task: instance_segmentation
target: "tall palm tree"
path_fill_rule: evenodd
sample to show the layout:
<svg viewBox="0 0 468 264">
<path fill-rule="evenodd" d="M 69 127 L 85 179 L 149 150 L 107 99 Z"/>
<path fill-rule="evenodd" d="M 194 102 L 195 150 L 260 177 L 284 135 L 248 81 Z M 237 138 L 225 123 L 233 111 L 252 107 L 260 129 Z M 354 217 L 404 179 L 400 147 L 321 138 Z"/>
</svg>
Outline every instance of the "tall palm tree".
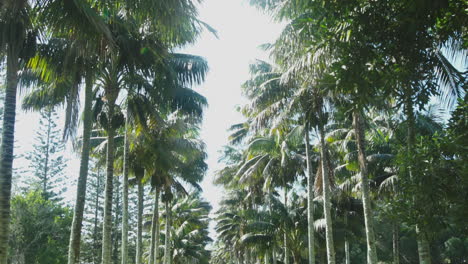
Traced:
<svg viewBox="0 0 468 264">
<path fill-rule="evenodd" d="M 149 81 L 137 75 L 127 76 L 126 81 L 128 91 L 126 100 L 127 106 L 126 124 L 130 123 L 138 128 L 134 130 L 141 130 L 143 135 L 148 136 L 147 133 L 152 133 L 150 128 L 156 129 L 157 125 L 163 127 L 166 112 L 179 110 L 179 112 L 188 114 L 201 115 L 203 106 L 206 105 L 206 99 L 197 93 L 191 90 L 190 86 L 203 82 L 208 70 L 207 62 L 202 58 L 194 55 L 173 53 L 156 65 L 152 66 L 155 75 L 154 79 Z M 128 200 L 128 190 L 124 187 L 128 181 L 128 159 L 129 131 L 125 129 L 125 146 L 123 159 L 124 167 L 124 186 L 123 193 L 124 201 Z M 127 242 L 128 244 L 128 221 L 126 217 L 123 222 L 123 228 L 122 259 L 126 259 L 128 255 Z M 124 215 L 128 215 L 128 204 L 124 204 L 123 209 Z M 152 186 L 158 191 L 159 186 Z M 153 249 L 149 255 L 153 254 Z M 148 157 L 151 153 L 147 153 Z"/>
<path fill-rule="evenodd" d="M 158 186 L 157 186 L 153 188 L 154 194 L 153 210 L 151 224 L 151 236 L 149 260 L 148 263 L 151 264 L 156 264 L 158 263 L 159 251 L 159 246 L 160 238 L 159 240 L 160 231 L 159 208 L 159 194 L 160 194 Z"/>
<path fill-rule="evenodd" d="M 197 94 L 198 97 L 184 96 L 183 100 L 193 100 L 193 105 L 180 103 L 177 98 L 168 99 L 169 104 L 180 105 L 179 111 L 157 117 L 161 119 L 148 118 L 145 124 L 146 128 L 137 133 L 130 147 L 132 166 L 135 171 L 147 171 L 138 177 L 137 182 L 151 182 L 152 186 L 155 191 L 155 201 L 152 222 L 150 253 L 151 262 L 157 262 L 159 245 L 159 214 L 158 205 L 160 191 L 163 191 L 163 200 L 168 207 L 171 202 L 172 192 L 183 190 L 179 180 L 181 180 L 198 187 L 197 182 L 201 180 L 205 169 L 203 145 L 197 138 L 198 132 L 197 123 L 201 120 L 198 115 L 202 113 L 202 109 L 205 103 L 205 99 Z M 142 247 L 139 241 L 136 246 L 139 247 L 137 258 L 142 253 Z M 139 101 L 138 107 L 145 105 L 145 101 Z M 140 231 L 136 239 L 141 240 Z M 167 226 L 170 230 L 170 220 Z M 170 219 L 170 214 L 166 215 Z M 170 257 L 166 254 L 166 259 Z M 132 100 L 137 99 L 133 96 Z"/>
<path fill-rule="evenodd" d="M 200 198 L 198 193 L 191 193 L 185 197 L 177 199 L 173 207 L 174 213 L 178 217 L 173 220 L 173 232 L 172 236 L 173 244 L 173 264 L 192 263 L 197 262 L 202 263 L 207 262 L 209 257 L 209 252 L 204 248 L 211 240 L 208 235 L 208 227 L 209 213 L 211 209 L 210 204 Z"/>
<path fill-rule="evenodd" d="M 28 55 L 27 50 L 34 49 L 35 41 L 35 32 L 33 32 L 31 18 L 27 11 L 30 7 L 28 1 L 7 1 L 2 4 L 2 8 L 0 20 L 0 50 L 2 54 L 6 54 L 7 65 L 6 69 L 7 73 L 3 118 L 2 133 L 2 141 L 0 151 L 0 254 L 0 264 L 7 264 L 7 249 L 9 232 L 10 214 L 10 207 L 12 170 L 16 108 L 16 102 L 18 79 L 18 73 L 20 69 L 21 63 L 28 59 Z"/>
<path fill-rule="evenodd" d="M 80 252 L 81 231 L 83 218 L 90 149 L 90 139 L 92 123 L 92 116 L 91 108 L 93 97 L 93 87 L 95 79 L 95 63 L 89 54 L 83 54 L 80 49 L 91 48 L 90 39 L 86 42 L 79 40 L 72 41 L 64 38 L 53 38 L 48 41 L 48 43 L 39 45 L 37 55 L 30 60 L 29 65 L 36 76 L 49 76 L 42 81 L 46 84 L 39 85 L 39 89 L 32 90 L 24 99 L 22 105 L 24 109 L 38 109 L 59 104 L 66 102 L 66 115 L 64 133 L 64 140 L 74 135 L 78 121 L 79 87 L 82 80 L 84 80 L 85 95 L 85 99 L 83 111 L 83 132 L 81 142 L 81 148 L 80 169 L 78 181 L 76 202 L 70 237 L 69 252 L 69 263 L 78 263 Z"/>
<path fill-rule="evenodd" d="M 9 204 L 11 185 L 11 168 L 14 137 L 14 129 L 16 98 L 16 90 L 18 82 L 18 70 L 27 63 L 28 59 L 34 55 L 37 32 L 45 28 L 32 23 L 34 17 L 39 19 L 34 22 L 47 24 L 47 29 L 53 32 L 72 32 L 77 36 L 92 34 L 102 34 L 109 37 L 109 32 L 93 10 L 84 1 L 75 1 L 68 5 L 63 5 L 63 1 L 49 1 L 37 2 L 19 1 L 3 1 L 0 19 L 0 49 L 2 53 L 6 50 L 7 64 L 7 88 L 6 93 L 5 112 L 3 138 L 1 153 L 2 158 L 0 180 L 1 191 L 0 196 L 0 211 L 2 212 L 0 236 L 0 263 L 4 263 L 6 259 L 6 239 L 8 235 L 9 215 Z"/>
<path fill-rule="evenodd" d="M 252 102 L 247 109 L 249 114 L 252 119 L 252 126 L 254 130 L 266 127 L 277 127 L 282 124 L 290 122 L 289 117 L 295 115 L 301 115 L 300 120 L 303 120 L 302 126 L 297 126 L 297 131 L 303 131 L 304 138 L 306 165 L 306 170 L 308 182 L 307 193 L 308 191 L 308 224 L 308 240 L 309 264 L 315 264 L 313 214 L 314 184 L 313 173 L 310 160 L 312 155 L 311 151 L 309 138 L 312 125 L 317 123 L 316 108 L 310 86 L 303 80 L 299 75 L 285 82 L 283 78 L 284 73 L 279 70 L 268 63 L 263 61 L 258 61 L 250 66 L 251 75 L 251 79 L 244 83 L 243 88 L 244 92 Z"/>
</svg>

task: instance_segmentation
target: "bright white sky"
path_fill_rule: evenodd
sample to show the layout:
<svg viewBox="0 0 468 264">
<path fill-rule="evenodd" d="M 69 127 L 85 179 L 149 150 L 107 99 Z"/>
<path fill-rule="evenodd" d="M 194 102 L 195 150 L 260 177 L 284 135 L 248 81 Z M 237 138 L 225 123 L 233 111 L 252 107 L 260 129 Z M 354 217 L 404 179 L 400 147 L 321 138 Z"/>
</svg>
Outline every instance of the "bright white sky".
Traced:
<svg viewBox="0 0 468 264">
<path fill-rule="evenodd" d="M 249 78 L 248 65 L 256 59 L 267 59 L 267 54 L 257 47 L 262 44 L 274 41 L 280 32 L 281 27 L 260 11 L 250 6 L 246 0 L 205 0 L 204 4 L 200 9 L 200 18 L 218 30 L 219 39 L 206 32 L 195 46 L 186 52 L 203 56 L 208 60 L 210 71 L 205 83 L 199 90 L 208 99 L 209 107 L 206 112 L 202 130 L 202 137 L 207 145 L 209 171 L 202 184 L 205 198 L 210 201 L 216 211 L 220 199 L 222 195 L 222 190 L 212 184 L 214 172 L 222 167 L 217 163 L 222 146 L 227 144 L 228 128 L 233 124 L 242 121 L 241 115 L 235 110 L 236 106 L 246 103 L 245 99 L 241 96 L 240 85 Z"/>
<path fill-rule="evenodd" d="M 217 163 L 222 146 L 227 144 L 227 130 L 229 126 L 242 120 L 241 116 L 235 110 L 236 106 L 245 103 L 240 92 L 240 85 L 249 78 L 248 65 L 256 59 L 267 59 L 267 55 L 257 47 L 265 43 L 271 42 L 279 35 L 281 27 L 275 23 L 265 14 L 249 5 L 247 0 L 206 0 L 199 9 L 201 19 L 213 27 L 218 31 L 218 39 L 206 31 L 197 44 L 189 48 L 185 52 L 202 56 L 207 59 L 210 67 L 210 72 L 205 83 L 196 90 L 208 98 L 209 106 L 205 113 L 205 118 L 202 129 L 202 138 L 207 145 L 209 170 L 202 184 L 204 196 L 214 207 L 213 212 L 217 210 L 219 201 L 222 195 L 222 190 L 218 187 L 213 186 L 212 181 L 214 172 L 221 167 Z M 15 154 L 24 154 L 32 149 L 34 135 L 38 125 L 38 114 L 19 111 L 17 118 L 16 133 L 16 144 Z M 66 175 L 70 178 L 66 201 L 74 201 L 76 188 L 75 183 L 78 176 L 79 166 L 79 155 L 70 151 L 64 155 L 69 159 Z M 28 169 L 29 161 L 24 158 L 18 158 L 13 165 L 17 168 Z M 60 120 L 59 126 L 63 126 L 63 120 Z"/>
</svg>

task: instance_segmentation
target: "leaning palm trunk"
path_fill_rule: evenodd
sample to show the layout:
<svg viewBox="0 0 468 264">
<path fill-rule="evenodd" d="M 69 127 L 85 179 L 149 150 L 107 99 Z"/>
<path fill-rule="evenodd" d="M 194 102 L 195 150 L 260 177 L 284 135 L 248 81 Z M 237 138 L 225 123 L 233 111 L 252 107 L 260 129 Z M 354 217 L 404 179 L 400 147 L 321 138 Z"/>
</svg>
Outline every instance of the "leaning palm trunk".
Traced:
<svg viewBox="0 0 468 264">
<path fill-rule="evenodd" d="M 283 236 L 284 242 L 284 262 L 285 264 L 289 264 L 290 263 L 289 261 L 290 255 L 289 257 L 288 241 L 286 224 L 285 222 L 284 231 L 284 238 Z M 285 183 L 284 192 L 284 205 L 287 213 L 288 204 L 287 193 L 288 193 L 287 188 Z"/>
<path fill-rule="evenodd" d="M 83 132 L 82 147 L 78 182 L 76 199 L 70 237 L 68 252 L 68 264 L 75 264 L 79 263 L 80 251 L 80 246 L 82 225 L 85 203 L 88 172 L 90 148 L 90 139 L 92 127 L 92 113 L 93 79 L 91 73 L 88 72 L 86 76 L 85 95 L 85 100 L 83 114 Z"/>
<path fill-rule="evenodd" d="M 137 234 L 136 255 L 136 259 L 135 263 L 137 264 L 141 264 L 142 262 L 142 232 L 143 212 L 143 185 L 141 181 L 143 177 L 138 177 L 137 179 L 138 191 L 138 205 L 137 226 Z"/>
<path fill-rule="evenodd" d="M 314 226 L 314 216 L 313 218 L 314 211 L 314 207 L 313 203 L 314 197 L 314 182 L 311 163 L 310 158 L 310 147 L 309 130 L 309 126 L 306 122 L 305 129 L 305 145 L 306 155 L 307 177 L 307 194 L 308 192 L 307 201 L 308 227 L 308 244 L 309 264 L 315 264 L 315 255 L 314 251 L 315 247 Z"/>
<path fill-rule="evenodd" d="M 333 231 L 331 215 L 331 191 L 329 174 L 329 170 L 327 162 L 327 151 L 325 142 L 325 138 L 323 124 L 320 124 L 319 127 L 320 138 L 321 148 L 321 154 L 322 182 L 323 186 L 322 186 L 324 210 L 324 213 L 326 225 L 325 227 L 326 231 L 326 237 L 327 259 L 327 264 L 335 264 L 335 253 L 333 235 Z"/>
<path fill-rule="evenodd" d="M 149 260 L 149 264 L 157 264 L 157 260 L 159 253 L 159 195 L 158 188 L 155 188 L 154 198 L 153 213 L 152 219 L 151 236 L 150 253 Z"/>
<path fill-rule="evenodd" d="M 415 119 L 411 91 L 406 96 L 405 104 L 407 119 L 408 126 L 407 131 L 407 154 L 409 158 L 413 157 L 413 151 L 415 140 Z M 429 244 L 426 237 L 425 238 L 425 233 L 421 230 L 420 226 L 416 225 L 415 230 L 416 230 L 419 261 L 420 264 L 431 264 L 430 251 Z M 408 166 L 408 169 L 410 180 L 413 180 L 413 171 L 411 166 Z M 414 196 L 413 199 L 414 202 Z"/>
<path fill-rule="evenodd" d="M 377 255 L 375 243 L 375 239 L 373 223 L 371 204 L 368 176 L 364 142 L 364 133 L 363 122 L 361 114 L 357 109 L 353 113 L 353 123 L 356 137 L 358 152 L 358 158 L 360 169 L 361 182 L 361 186 L 363 206 L 365 225 L 365 229 L 367 245 L 367 264 L 377 264 Z"/>
<path fill-rule="evenodd" d="M 4 104 L 2 141 L 0 151 L 0 234 L 0 264 L 7 264 L 7 256 L 9 232 L 10 212 L 10 203 L 12 183 L 12 167 L 13 159 L 14 137 L 16 110 L 16 98 L 18 79 L 18 69 L 19 51 L 17 46 L 13 45 L 8 45 L 7 56 L 7 79 Z"/>
<path fill-rule="evenodd" d="M 106 162 L 107 170 L 105 190 L 104 218 L 103 225 L 102 253 L 102 264 L 111 264 L 111 247 L 112 213 L 113 182 L 113 175 L 114 169 L 113 165 L 114 161 L 114 138 L 115 130 L 112 126 L 112 121 L 114 114 L 115 100 L 109 99 L 109 110 L 108 114 L 109 118 L 109 122 L 107 134 L 107 153 Z"/>
<path fill-rule="evenodd" d="M 165 245 L 164 260 L 164 264 L 169 264 L 171 263 L 171 259 L 170 252 L 171 252 L 170 245 L 170 235 L 171 223 L 170 210 L 169 201 L 166 201 L 165 204 L 166 215 L 165 232 Z"/>
<path fill-rule="evenodd" d="M 127 112 L 125 124 L 124 145 L 124 161 L 123 180 L 122 197 L 123 207 L 122 212 L 123 210 L 122 221 L 122 234 L 121 255 L 122 253 L 121 260 L 121 264 L 127 264 L 128 256 L 128 236 L 129 228 L 128 224 L 129 220 L 128 206 L 128 201 L 129 185 L 128 181 L 129 161 L 128 152 L 129 154 L 128 130 L 127 132 L 128 126 L 128 118 L 129 114 L 127 105 Z"/>
</svg>

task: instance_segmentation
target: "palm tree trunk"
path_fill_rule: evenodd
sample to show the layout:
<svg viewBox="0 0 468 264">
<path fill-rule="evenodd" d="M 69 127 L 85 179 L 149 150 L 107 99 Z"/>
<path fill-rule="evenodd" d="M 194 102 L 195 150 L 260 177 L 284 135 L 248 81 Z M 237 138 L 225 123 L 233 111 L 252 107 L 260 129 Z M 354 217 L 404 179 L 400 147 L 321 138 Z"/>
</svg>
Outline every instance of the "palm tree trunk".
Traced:
<svg viewBox="0 0 468 264">
<path fill-rule="evenodd" d="M 296 255 L 298 254 L 293 254 L 293 258 L 294 264 L 300 264 L 300 256 Z"/>
<path fill-rule="evenodd" d="M 345 215 L 344 219 L 345 229 L 344 240 L 345 238 L 345 264 L 350 264 L 350 254 L 349 239 L 347 234 L 348 222 L 348 216 L 346 211 L 345 210 Z"/>
<path fill-rule="evenodd" d="M 93 255 L 94 253 L 93 259 L 94 263 L 97 264 L 99 260 L 97 257 L 98 257 L 98 252 L 96 252 L 98 247 L 98 223 L 99 203 L 99 194 L 100 196 L 99 189 L 100 185 L 101 187 L 100 178 L 100 168 L 98 168 L 97 177 L 97 184 L 98 188 L 96 188 L 95 205 L 94 219 L 93 238 Z"/>
<path fill-rule="evenodd" d="M 395 221 L 394 220 L 392 231 L 393 241 L 393 264 L 399 264 L 399 230 L 398 223 Z"/>
<path fill-rule="evenodd" d="M 377 255 L 375 243 L 374 227 L 373 223 L 371 203 L 368 177 L 366 156 L 364 142 L 365 144 L 363 122 L 361 114 L 357 109 L 353 113 L 353 123 L 356 137 L 358 152 L 358 159 L 360 167 L 361 185 L 362 196 L 363 206 L 365 225 L 365 229 L 367 245 L 367 264 L 377 264 Z"/>
<path fill-rule="evenodd" d="M 115 207 L 115 216 L 113 220 L 114 225 L 113 230 L 112 236 L 113 240 L 113 244 L 112 251 L 113 249 L 112 258 L 112 263 L 118 263 L 119 261 L 119 251 L 118 253 L 119 245 L 119 240 L 121 237 L 118 233 L 118 228 L 120 225 L 119 221 L 121 221 L 121 206 L 120 193 L 121 195 L 120 188 L 120 183 L 119 178 L 116 178 L 114 189 L 115 191 L 115 197 L 114 201 Z"/>
<path fill-rule="evenodd" d="M 276 253 L 275 245 L 276 241 L 272 240 L 270 246 L 271 244 L 271 252 L 272 262 L 273 264 L 277 264 Z M 268 202 L 270 215 L 272 215 L 273 212 L 272 207 L 271 197 L 272 197 L 271 189 L 269 189 Z"/>
<path fill-rule="evenodd" d="M 8 45 L 7 56 L 7 76 L 5 96 L 3 119 L 2 141 L 0 149 L 0 264 L 7 264 L 7 256 L 9 232 L 10 214 L 10 205 L 12 182 L 12 170 L 14 142 L 14 137 L 16 110 L 16 99 L 18 79 L 18 71 L 19 67 L 18 63 L 19 52 L 15 45 Z"/>
<path fill-rule="evenodd" d="M 169 264 L 171 263 L 170 248 L 170 231 L 171 227 L 170 210 L 169 201 L 166 201 L 165 204 L 166 215 L 165 234 L 165 245 L 164 260 L 164 264 Z"/>
<path fill-rule="evenodd" d="M 112 243 L 111 239 L 112 223 L 112 201 L 113 191 L 114 153 L 114 139 L 115 131 L 112 125 L 112 119 L 114 114 L 115 100 L 109 100 L 108 120 L 109 124 L 107 132 L 107 153 L 106 162 L 107 170 L 105 190 L 104 218 L 103 223 L 102 255 L 102 264 L 111 264 L 111 251 Z"/>
<path fill-rule="evenodd" d="M 307 177 L 307 203 L 308 225 L 308 250 L 309 264 L 315 264 L 315 254 L 314 252 L 315 248 L 314 225 L 314 207 L 313 203 L 314 197 L 314 181 L 311 162 L 310 159 L 310 147 L 309 130 L 309 126 L 306 122 L 305 129 L 305 145 L 306 155 Z"/>
<path fill-rule="evenodd" d="M 121 260 L 121 264 L 127 264 L 128 256 L 128 249 L 129 215 L 128 209 L 129 207 L 128 201 L 129 187 L 128 179 L 129 163 L 128 152 L 129 154 L 128 129 L 128 121 L 129 111 L 127 105 L 127 112 L 125 124 L 124 137 L 124 164 L 123 177 L 122 200 L 123 204 L 122 229 L 122 236 L 121 255 L 122 253 Z"/>
<path fill-rule="evenodd" d="M 136 259 L 135 263 L 137 264 L 141 264 L 142 262 L 142 232 L 143 226 L 142 228 L 143 222 L 143 185 L 141 181 L 142 180 L 142 176 L 138 177 L 137 176 L 138 194 L 138 205 L 137 226 L 137 234 L 136 255 Z"/>
<path fill-rule="evenodd" d="M 50 149 L 50 141 L 51 125 L 51 121 L 50 116 L 51 118 L 51 112 L 50 108 L 46 110 L 47 112 L 47 126 L 46 141 L 45 148 L 46 146 L 45 156 L 44 163 L 45 161 L 42 182 L 43 180 L 43 187 L 42 194 L 45 199 L 47 199 L 51 198 L 51 193 L 48 194 L 48 172 Z"/>
<path fill-rule="evenodd" d="M 151 233 L 150 255 L 149 260 L 149 264 L 157 264 L 157 260 L 159 253 L 159 195 L 158 188 L 155 188 L 154 199 L 153 211 Z"/>
<path fill-rule="evenodd" d="M 408 136 L 407 143 L 407 154 L 409 160 L 413 155 L 413 150 L 415 142 L 415 118 L 413 106 L 412 95 L 410 88 L 406 95 L 405 106 L 405 110 L 407 117 L 407 132 Z M 428 242 L 424 232 L 423 232 L 418 224 L 415 228 L 418 249 L 419 261 L 420 264 L 431 264 L 430 250 Z M 410 180 L 413 180 L 413 171 L 411 165 L 409 165 L 408 169 Z M 414 203 L 414 196 L 413 198 L 413 205 Z"/>
<path fill-rule="evenodd" d="M 425 233 L 424 233 L 420 230 L 419 226 L 416 226 L 417 244 L 418 248 L 419 262 L 421 264 L 431 264 L 430 248 L 429 245 L 427 238 L 425 237 Z"/>
<path fill-rule="evenodd" d="M 264 255 L 264 264 L 268 264 L 272 263 L 270 262 L 271 260 L 271 256 L 270 254 L 271 252 L 267 250 Z"/>
<path fill-rule="evenodd" d="M 83 136 L 81 156 L 78 182 L 75 206 L 71 230 L 68 252 L 68 264 L 79 264 L 81 235 L 82 225 L 85 203 L 88 173 L 90 149 L 90 139 L 92 127 L 92 113 L 93 79 L 91 74 L 87 73 L 86 77 L 85 92 L 85 100 L 83 114 Z"/>
<path fill-rule="evenodd" d="M 321 147 L 321 159 L 323 191 L 324 214 L 325 218 L 326 226 L 326 238 L 327 258 L 328 264 L 335 264 L 335 253 L 333 237 L 333 231 L 331 215 L 331 191 L 328 167 L 327 160 L 327 151 L 325 142 L 325 138 L 323 124 L 319 124 L 319 128 Z"/>
<path fill-rule="evenodd" d="M 290 256 L 289 255 L 288 242 L 286 229 L 286 225 L 285 223 L 284 232 L 284 262 L 285 264 L 289 264 L 289 260 Z M 288 202 L 287 195 L 288 191 L 287 190 L 286 184 L 285 183 L 284 190 L 284 205 L 287 213 L 287 210 Z"/>
</svg>

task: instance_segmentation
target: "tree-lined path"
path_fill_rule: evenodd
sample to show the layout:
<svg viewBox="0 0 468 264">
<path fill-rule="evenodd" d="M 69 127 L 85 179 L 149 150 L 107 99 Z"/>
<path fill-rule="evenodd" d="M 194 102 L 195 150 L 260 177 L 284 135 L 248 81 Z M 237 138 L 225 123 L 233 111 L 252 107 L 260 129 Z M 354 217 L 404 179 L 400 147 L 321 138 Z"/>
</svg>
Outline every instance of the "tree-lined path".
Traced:
<svg viewBox="0 0 468 264">
<path fill-rule="evenodd" d="M 0 160 L 0 264 L 186 264 L 297 264 L 468 263 L 468 204 L 467 133 L 468 5 L 462 0 L 421 1 L 241 0 L 108 0 L 4 0 L 0 2 L 0 105 L 2 114 Z M 36 143 L 28 147 L 29 137 Z"/>
</svg>

